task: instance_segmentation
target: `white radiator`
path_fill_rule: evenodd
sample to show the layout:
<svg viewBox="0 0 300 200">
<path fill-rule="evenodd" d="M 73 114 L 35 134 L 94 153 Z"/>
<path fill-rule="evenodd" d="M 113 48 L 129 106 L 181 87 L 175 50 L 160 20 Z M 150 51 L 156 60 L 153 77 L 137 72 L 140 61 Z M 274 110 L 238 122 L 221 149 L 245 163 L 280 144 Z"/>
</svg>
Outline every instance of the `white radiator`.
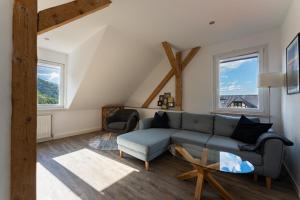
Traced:
<svg viewBox="0 0 300 200">
<path fill-rule="evenodd" d="M 41 139 L 50 138 L 52 137 L 52 115 L 42 115 L 37 117 L 37 139 Z"/>
</svg>

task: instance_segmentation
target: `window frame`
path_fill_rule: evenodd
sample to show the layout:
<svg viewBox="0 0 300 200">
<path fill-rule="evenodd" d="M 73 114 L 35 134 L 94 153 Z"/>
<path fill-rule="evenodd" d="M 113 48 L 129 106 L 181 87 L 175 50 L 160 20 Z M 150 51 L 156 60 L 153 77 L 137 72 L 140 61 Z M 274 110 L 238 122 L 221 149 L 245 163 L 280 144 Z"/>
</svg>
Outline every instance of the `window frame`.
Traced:
<svg viewBox="0 0 300 200">
<path fill-rule="evenodd" d="M 219 103 L 220 95 L 220 69 L 219 64 L 221 60 L 228 60 L 239 57 L 243 57 L 247 58 L 249 55 L 257 53 L 259 58 L 259 73 L 264 73 L 267 71 L 268 61 L 268 45 L 262 45 L 260 46 L 254 47 L 246 49 L 238 50 L 227 53 L 218 54 L 213 57 L 213 71 L 214 76 L 213 81 L 214 88 L 213 95 L 213 104 L 214 112 L 217 113 L 241 114 L 258 115 L 267 115 L 267 101 L 268 97 L 264 89 L 258 88 L 258 109 L 250 108 L 221 108 Z"/>
<path fill-rule="evenodd" d="M 59 104 L 38 104 L 38 102 L 37 101 L 37 106 L 38 110 L 49 110 L 60 109 L 64 109 L 65 107 L 65 64 L 39 59 L 38 60 L 37 64 L 37 68 L 38 70 L 38 66 L 41 65 L 47 67 L 60 67 L 60 76 L 59 95 Z M 38 77 L 38 72 L 37 75 Z"/>
</svg>

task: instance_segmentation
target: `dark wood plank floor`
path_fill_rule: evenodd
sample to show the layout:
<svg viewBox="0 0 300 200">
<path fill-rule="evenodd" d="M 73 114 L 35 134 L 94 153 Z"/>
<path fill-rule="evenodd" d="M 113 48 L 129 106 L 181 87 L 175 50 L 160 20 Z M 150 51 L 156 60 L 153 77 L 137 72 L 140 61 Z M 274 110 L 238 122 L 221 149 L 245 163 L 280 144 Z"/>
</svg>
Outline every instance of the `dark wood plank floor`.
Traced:
<svg viewBox="0 0 300 200">
<path fill-rule="evenodd" d="M 183 172 L 192 169 L 187 163 L 174 157 L 167 152 L 150 163 L 150 172 L 145 171 L 143 162 L 126 155 L 124 159 L 120 159 L 118 155 L 118 151 L 101 151 L 90 148 L 89 143 L 93 138 L 102 133 L 92 133 L 38 144 L 38 167 L 37 176 L 38 200 L 75 200 L 79 199 L 88 200 L 160 200 L 186 200 L 193 199 L 195 185 L 194 181 L 182 181 L 176 180 L 175 176 Z M 233 175 L 218 173 L 214 175 L 227 190 L 233 195 L 236 200 L 296 200 L 297 196 L 290 183 L 287 175 L 284 172 L 279 179 L 274 182 L 272 190 L 267 190 L 264 186 L 264 182 L 262 178 L 257 182 L 253 182 L 253 175 Z M 203 200 L 221 200 L 217 193 L 207 184 L 204 193 Z"/>
</svg>

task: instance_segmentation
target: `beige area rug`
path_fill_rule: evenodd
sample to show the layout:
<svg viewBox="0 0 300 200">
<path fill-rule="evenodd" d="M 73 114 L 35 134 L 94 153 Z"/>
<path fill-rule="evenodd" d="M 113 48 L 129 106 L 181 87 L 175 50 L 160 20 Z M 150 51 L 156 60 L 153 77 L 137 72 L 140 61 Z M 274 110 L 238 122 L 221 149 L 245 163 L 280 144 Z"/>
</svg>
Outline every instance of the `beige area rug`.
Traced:
<svg viewBox="0 0 300 200">
<path fill-rule="evenodd" d="M 115 133 L 106 133 L 104 134 L 98 135 L 93 138 L 89 141 L 89 146 L 95 149 L 100 150 L 107 151 L 118 150 L 117 141 L 117 136 L 119 136 Z"/>
</svg>

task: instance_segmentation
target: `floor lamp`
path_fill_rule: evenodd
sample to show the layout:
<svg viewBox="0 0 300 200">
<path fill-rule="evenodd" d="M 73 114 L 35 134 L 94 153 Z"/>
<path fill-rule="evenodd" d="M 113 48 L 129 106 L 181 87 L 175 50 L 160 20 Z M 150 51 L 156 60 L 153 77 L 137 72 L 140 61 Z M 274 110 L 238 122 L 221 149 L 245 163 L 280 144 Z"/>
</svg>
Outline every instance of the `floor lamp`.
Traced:
<svg viewBox="0 0 300 200">
<path fill-rule="evenodd" d="M 278 88 L 283 87 L 284 83 L 284 76 L 282 73 L 278 72 L 274 72 L 270 73 L 261 73 L 259 76 L 258 87 L 261 88 L 268 88 L 268 92 L 269 98 L 268 97 L 269 105 L 268 103 L 269 108 L 268 112 L 269 124 L 271 121 L 271 88 Z"/>
</svg>

